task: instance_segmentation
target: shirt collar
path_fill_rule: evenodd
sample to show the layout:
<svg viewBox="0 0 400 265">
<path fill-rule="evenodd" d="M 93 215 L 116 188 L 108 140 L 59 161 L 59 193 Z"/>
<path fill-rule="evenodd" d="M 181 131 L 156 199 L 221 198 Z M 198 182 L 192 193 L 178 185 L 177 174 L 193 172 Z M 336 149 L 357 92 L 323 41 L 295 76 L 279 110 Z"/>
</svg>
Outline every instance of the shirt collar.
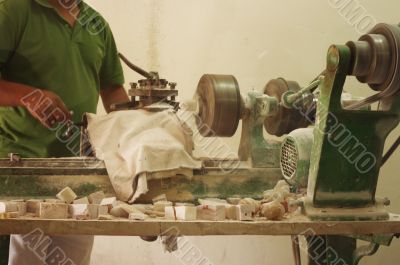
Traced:
<svg viewBox="0 0 400 265">
<path fill-rule="evenodd" d="M 37 3 L 43 6 L 50 8 L 52 8 L 52 7 L 48 2 L 48 0 L 35 0 Z"/>
<path fill-rule="evenodd" d="M 49 0 L 35 0 L 37 3 L 45 7 L 49 8 L 53 8 L 53 6 L 47 1 Z M 84 3 L 83 0 L 77 0 L 78 4 L 80 7 L 84 7 Z M 81 12 L 82 11 L 83 11 L 87 8 L 82 8 Z M 71 7 L 72 9 L 73 5 L 71 2 Z M 73 0 L 69 0 L 71 1 Z"/>
</svg>

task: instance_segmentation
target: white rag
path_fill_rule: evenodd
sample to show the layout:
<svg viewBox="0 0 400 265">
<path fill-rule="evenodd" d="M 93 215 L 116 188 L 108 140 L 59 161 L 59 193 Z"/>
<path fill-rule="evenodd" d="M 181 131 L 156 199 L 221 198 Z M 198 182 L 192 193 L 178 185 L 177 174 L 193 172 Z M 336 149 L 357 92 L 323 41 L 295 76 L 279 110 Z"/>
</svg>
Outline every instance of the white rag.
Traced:
<svg viewBox="0 0 400 265">
<path fill-rule="evenodd" d="M 178 175 L 184 175 L 190 178 L 193 176 L 193 169 L 199 169 L 202 165 L 201 161 L 194 160 L 192 156 L 193 143 L 191 130 L 181 122 L 173 111 L 169 110 L 158 112 L 150 112 L 143 110 L 131 110 L 129 111 L 119 111 L 106 115 L 87 114 L 88 124 L 88 135 L 97 158 L 104 160 L 110 179 L 118 198 L 123 201 L 133 202 L 148 191 L 147 181 L 151 179 L 157 179 L 171 177 Z"/>
</svg>

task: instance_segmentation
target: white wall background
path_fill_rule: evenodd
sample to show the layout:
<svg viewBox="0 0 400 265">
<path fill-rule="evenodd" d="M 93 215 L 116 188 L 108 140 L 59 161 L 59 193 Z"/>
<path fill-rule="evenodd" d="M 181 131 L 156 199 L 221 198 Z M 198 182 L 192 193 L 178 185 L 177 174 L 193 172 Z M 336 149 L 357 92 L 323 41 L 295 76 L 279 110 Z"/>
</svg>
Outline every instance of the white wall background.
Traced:
<svg viewBox="0 0 400 265">
<path fill-rule="evenodd" d="M 284 0 L 278 1 L 264 0 L 92 0 L 86 1 L 102 13 L 111 25 L 120 51 L 137 64 L 148 70 L 157 70 L 171 81 L 178 81 L 182 99 L 191 98 L 201 75 L 205 73 L 234 74 L 240 82 L 242 92 L 253 89 L 261 89 L 268 80 L 281 76 L 305 84 L 313 78 L 324 68 L 327 48 L 333 43 L 342 44 L 349 40 L 357 39 L 359 35 L 355 27 L 351 26 L 332 5 L 343 0 Z M 267 264 L 272 265 L 293 264 L 289 237 L 208 237 L 206 238 L 186 238 L 195 246 L 215 265 Z M 164 254 L 159 243 L 146 243 L 137 238 L 97 237 L 92 258 L 92 265 L 115 264 L 123 265 L 134 264 L 156 265 L 179 264 L 183 253 L 171 254 Z M 400 212 L 400 180 L 398 174 L 400 170 L 400 151 L 383 167 L 377 195 L 389 197 L 392 201 L 391 211 Z M 400 3 L 396 0 L 377 1 L 367 0 L 353 1 L 353 5 L 359 3 L 365 8 L 366 12 L 378 21 L 397 24 L 400 20 L 399 15 Z M 400 257 L 400 241 L 395 241 L 390 248 L 383 247 L 376 256 L 363 260 L 360 264 L 397 264 Z M 350 82 L 349 91 L 363 95 L 368 94 L 369 90 L 355 82 Z M 125 68 L 127 83 L 138 80 L 140 77 Z M 225 140 L 236 149 L 239 137 Z"/>
</svg>

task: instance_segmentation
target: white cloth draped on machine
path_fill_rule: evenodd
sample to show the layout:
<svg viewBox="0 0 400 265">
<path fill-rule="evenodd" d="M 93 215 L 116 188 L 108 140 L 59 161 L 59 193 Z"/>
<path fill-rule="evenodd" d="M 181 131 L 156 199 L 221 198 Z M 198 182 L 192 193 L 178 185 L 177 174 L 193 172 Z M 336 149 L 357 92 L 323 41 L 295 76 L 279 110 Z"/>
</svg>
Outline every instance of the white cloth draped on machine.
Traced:
<svg viewBox="0 0 400 265">
<path fill-rule="evenodd" d="M 150 112 L 143 110 L 117 111 L 107 115 L 87 114 L 88 124 L 88 136 L 98 159 L 104 160 L 112 184 L 119 199 L 133 203 L 140 196 L 148 192 L 147 181 L 151 179 L 157 179 L 183 175 L 189 177 L 193 177 L 193 169 L 199 169 L 203 165 L 192 157 L 193 143 L 191 130 L 182 124 L 174 112 L 170 110 L 159 112 Z"/>
</svg>

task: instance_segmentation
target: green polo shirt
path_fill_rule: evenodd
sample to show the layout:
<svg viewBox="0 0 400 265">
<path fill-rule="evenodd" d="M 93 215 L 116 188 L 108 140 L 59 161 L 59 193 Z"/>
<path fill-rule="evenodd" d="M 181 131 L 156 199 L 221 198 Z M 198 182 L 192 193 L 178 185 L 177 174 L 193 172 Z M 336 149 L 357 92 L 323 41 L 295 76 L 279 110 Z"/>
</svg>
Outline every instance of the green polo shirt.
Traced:
<svg viewBox="0 0 400 265">
<path fill-rule="evenodd" d="M 125 83 L 123 73 L 112 33 L 107 23 L 98 13 L 82 1 L 79 5 L 81 11 L 73 28 L 69 25 L 46 0 L 0 0 L 0 69 L 1 77 L 8 81 L 29 85 L 34 87 L 51 91 L 59 95 L 69 109 L 73 111 L 73 122 L 79 122 L 85 112 L 96 113 L 100 90 Z M 9 152 L 19 153 L 24 157 L 66 157 L 79 155 L 78 150 L 79 136 L 67 141 L 59 137 L 65 131 L 65 127 L 57 130 L 49 130 L 32 117 L 24 107 L 1 107 L 0 112 L 0 157 L 5 157 Z"/>
</svg>

